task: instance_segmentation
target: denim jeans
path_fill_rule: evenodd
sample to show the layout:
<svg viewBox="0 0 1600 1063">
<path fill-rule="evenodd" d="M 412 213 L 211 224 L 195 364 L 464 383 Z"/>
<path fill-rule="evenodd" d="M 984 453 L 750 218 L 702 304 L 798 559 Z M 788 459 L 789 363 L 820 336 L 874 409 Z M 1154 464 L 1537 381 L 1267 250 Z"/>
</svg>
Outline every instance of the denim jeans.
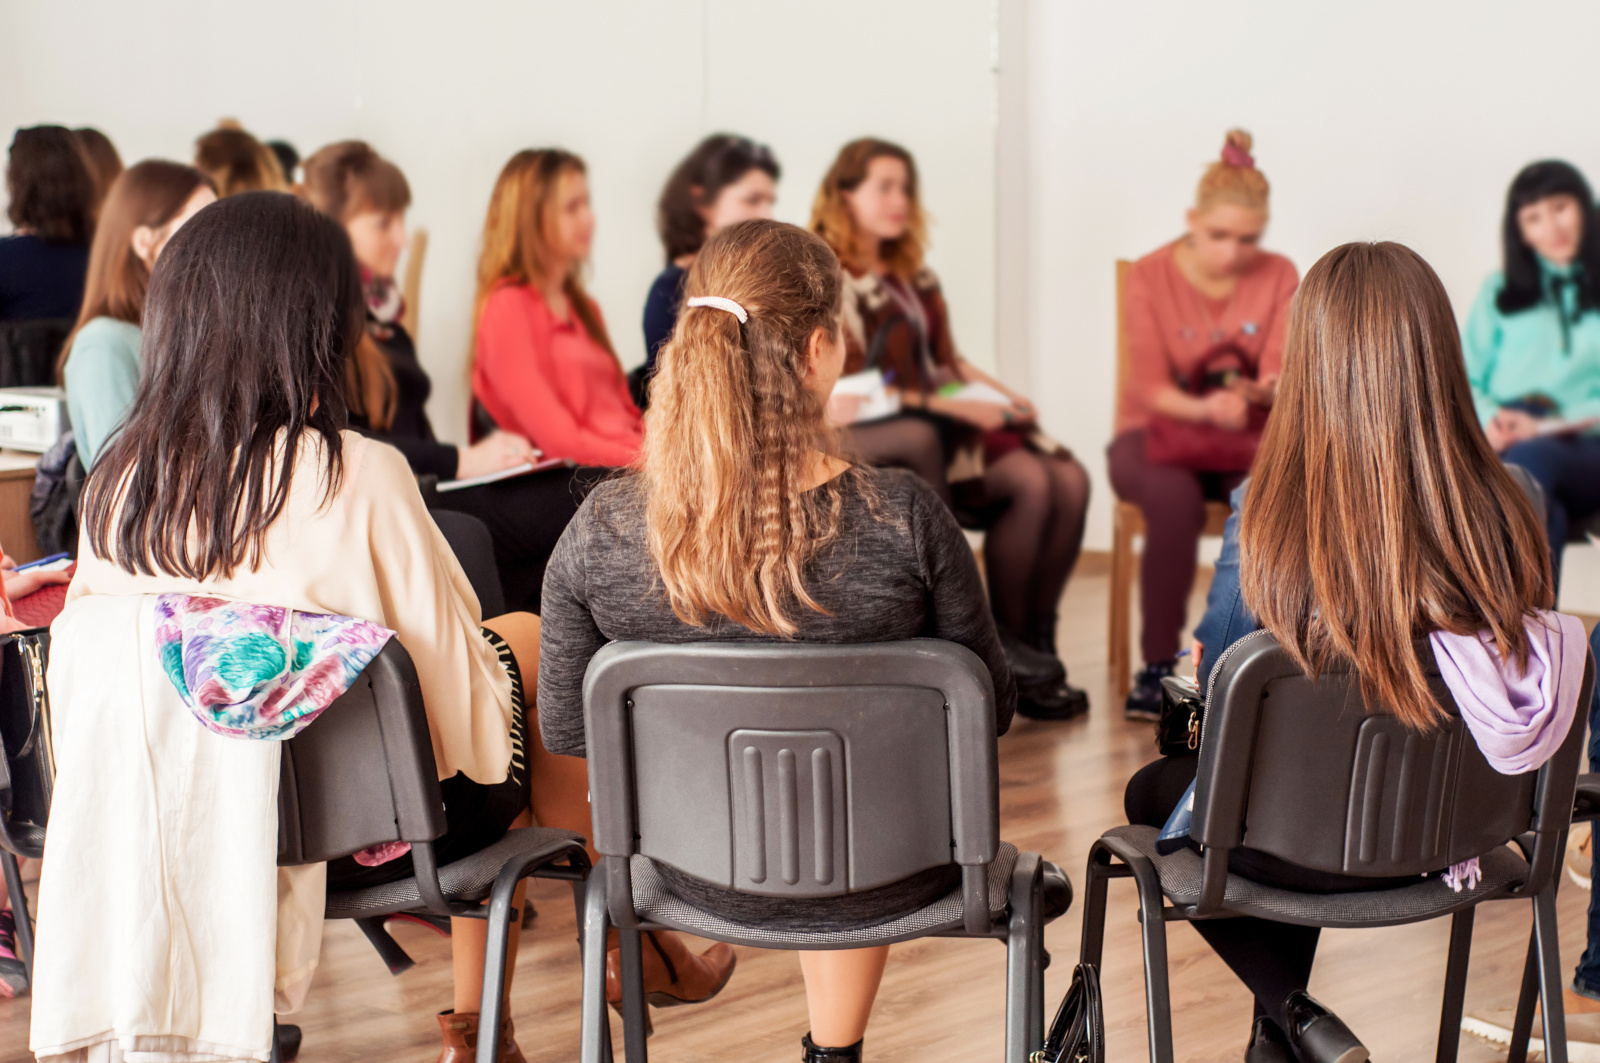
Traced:
<svg viewBox="0 0 1600 1063">
<path fill-rule="evenodd" d="M 1600 999 L 1600 894 L 1591 888 L 1586 946 L 1575 972 L 1573 989 L 1586 997 Z M 1600 689 L 1598 689 L 1589 709 L 1589 771 L 1600 771 Z M 1600 625 L 1591 637 L 1591 649 L 1600 661 Z M 1592 882 L 1600 879 L 1600 860 L 1595 860 L 1591 868 Z M 1592 852 L 1600 852 L 1600 846 L 1592 846 Z"/>
</svg>

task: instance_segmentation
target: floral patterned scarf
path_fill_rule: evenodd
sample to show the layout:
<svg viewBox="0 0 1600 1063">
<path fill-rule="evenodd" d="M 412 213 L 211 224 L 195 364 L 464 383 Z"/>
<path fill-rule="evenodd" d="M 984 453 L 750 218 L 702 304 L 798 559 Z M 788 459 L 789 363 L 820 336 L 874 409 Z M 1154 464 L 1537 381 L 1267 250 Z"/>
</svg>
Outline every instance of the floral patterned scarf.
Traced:
<svg viewBox="0 0 1600 1063">
<path fill-rule="evenodd" d="M 298 612 L 291 609 L 183 594 L 163 594 L 156 600 L 156 642 L 160 666 L 194 716 L 209 730 L 228 737 L 269 740 L 290 739 L 347 690 L 394 633 L 376 623 L 344 616 Z"/>
<path fill-rule="evenodd" d="M 400 287 L 393 278 L 379 277 L 363 264 L 360 268 L 360 277 L 367 310 L 367 329 L 375 340 L 388 340 L 394 335 L 394 325 L 404 317 L 405 303 Z"/>
</svg>

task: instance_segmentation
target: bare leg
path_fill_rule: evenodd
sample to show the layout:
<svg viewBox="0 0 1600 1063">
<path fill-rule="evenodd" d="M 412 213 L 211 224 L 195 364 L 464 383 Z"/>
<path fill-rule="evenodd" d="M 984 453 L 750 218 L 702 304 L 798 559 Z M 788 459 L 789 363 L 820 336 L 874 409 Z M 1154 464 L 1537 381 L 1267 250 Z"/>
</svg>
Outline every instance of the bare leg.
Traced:
<svg viewBox="0 0 1600 1063">
<path fill-rule="evenodd" d="M 820 1047 L 847 1047 L 862 1040 L 889 953 L 889 945 L 862 949 L 834 951 L 801 951 L 799 956 L 806 987 L 813 1042 Z"/>
<path fill-rule="evenodd" d="M 454 982 L 453 1006 L 457 1015 L 479 1013 L 483 990 L 483 974 L 487 945 L 487 920 L 451 918 L 452 963 Z M 521 914 L 526 888 L 525 879 L 518 887 L 514 896 L 506 962 L 505 993 L 509 997 L 516 964 L 521 932 Z M 525 813 L 512 822 L 512 829 L 532 825 L 529 814 Z"/>
</svg>

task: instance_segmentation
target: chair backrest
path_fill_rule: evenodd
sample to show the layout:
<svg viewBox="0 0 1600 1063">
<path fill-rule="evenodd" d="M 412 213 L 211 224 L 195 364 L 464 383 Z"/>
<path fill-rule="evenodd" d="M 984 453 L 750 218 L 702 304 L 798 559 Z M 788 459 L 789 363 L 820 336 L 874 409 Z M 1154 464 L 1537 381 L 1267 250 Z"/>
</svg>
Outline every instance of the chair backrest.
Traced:
<svg viewBox="0 0 1600 1063">
<path fill-rule="evenodd" d="M 1594 687 L 1593 660 L 1589 660 L 1574 726 L 1554 757 L 1538 771 L 1508 776 L 1495 771 L 1480 752 L 1439 673 L 1426 642 L 1417 644 L 1432 688 L 1447 712 L 1443 725 L 1421 733 L 1364 700 L 1356 673 L 1341 667 L 1309 680 L 1272 636 L 1260 630 L 1235 645 L 1223 660 L 1208 704 L 1196 792 L 1193 836 L 1225 863 L 1227 849 L 1245 846 L 1312 869 L 1354 876 L 1401 877 L 1436 871 L 1480 855 L 1531 830 L 1537 833 L 1534 874 L 1547 875 L 1554 865 L 1556 840 L 1570 818 L 1587 706 Z"/>
<path fill-rule="evenodd" d="M 1115 265 L 1116 287 L 1116 316 L 1117 360 L 1116 387 L 1113 400 L 1114 404 L 1120 403 L 1130 366 L 1131 359 L 1125 309 L 1125 296 L 1127 279 L 1133 264 L 1129 259 L 1117 259 Z"/>
<path fill-rule="evenodd" d="M 918 640 L 859 645 L 621 642 L 602 648 L 589 665 L 584 688 L 588 762 L 595 842 L 614 884 L 627 882 L 627 857 L 639 853 L 717 886 L 746 893 L 795 898 L 829 897 L 872 889 L 951 862 L 963 865 L 965 887 L 981 891 L 983 867 L 994 859 L 999 845 L 994 699 L 990 675 L 975 654 L 950 642 Z M 613 888 L 611 904 L 620 922 L 631 912 L 631 892 Z"/>
<path fill-rule="evenodd" d="M 409 244 L 407 261 L 402 289 L 405 306 L 402 323 L 407 332 L 415 339 L 418 329 L 420 309 L 420 285 L 429 244 L 428 229 L 419 228 L 412 231 Z"/>
<path fill-rule="evenodd" d="M 481 617 L 487 618 L 502 615 L 506 610 L 504 594 L 495 557 L 493 539 L 488 527 L 482 520 L 470 514 L 446 509 L 434 509 L 431 515 L 461 566 L 479 601 Z"/>
<path fill-rule="evenodd" d="M 388 841 L 430 842 L 444 833 L 445 823 L 435 760 L 419 683 L 411 660 L 396 638 L 389 641 L 348 690 L 299 734 L 283 743 L 279 796 L 279 866 L 327 861 Z"/>
<path fill-rule="evenodd" d="M 74 318 L 18 320 L 0 322 L 0 387 L 51 386 L 57 383 L 55 365 L 62 348 L 75 323 Z"/>
</svg>

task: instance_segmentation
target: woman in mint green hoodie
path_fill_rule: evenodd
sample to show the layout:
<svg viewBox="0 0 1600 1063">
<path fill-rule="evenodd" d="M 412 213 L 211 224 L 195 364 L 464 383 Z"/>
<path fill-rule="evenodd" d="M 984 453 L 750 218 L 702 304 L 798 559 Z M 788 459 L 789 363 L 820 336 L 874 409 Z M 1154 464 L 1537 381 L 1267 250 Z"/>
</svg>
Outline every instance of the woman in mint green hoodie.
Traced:
<svg viewBox="0 0 1600 1063">
<path fill-rule="evenodd" d="M 125 171 L 114 182 L 103 205 L 90 254 L 83 302 L 76 328 L 64 350 L 58 373 L 67 392 L 68 411 L 79 458 L 86 470 L 131 407 L 139 376 L 139 345 L 146 286 L 156 259 L 170 238 L 194 214 L 217 199 L 211 179 L 191 166 L 149 159 Z"/>
<path fill-rule="evenodd" d="M 1489 276 L 1464 326 L 1463 351 L 1477 413 L 1489 439 L 1506 462 L 1524 466 L 1542 485 L 1548 502 L 1547 534 L 1558 579 L 1561 552 L 1573 524 L 1600 513 L 1600 226 L 1594 224 L 1594 200 L 1588 183 L 1574 167 L 1561 161 L 1543 161 L 1524 167 L 1510 186 L 1503 227 L 1504 269 Z"/>
</svg>

